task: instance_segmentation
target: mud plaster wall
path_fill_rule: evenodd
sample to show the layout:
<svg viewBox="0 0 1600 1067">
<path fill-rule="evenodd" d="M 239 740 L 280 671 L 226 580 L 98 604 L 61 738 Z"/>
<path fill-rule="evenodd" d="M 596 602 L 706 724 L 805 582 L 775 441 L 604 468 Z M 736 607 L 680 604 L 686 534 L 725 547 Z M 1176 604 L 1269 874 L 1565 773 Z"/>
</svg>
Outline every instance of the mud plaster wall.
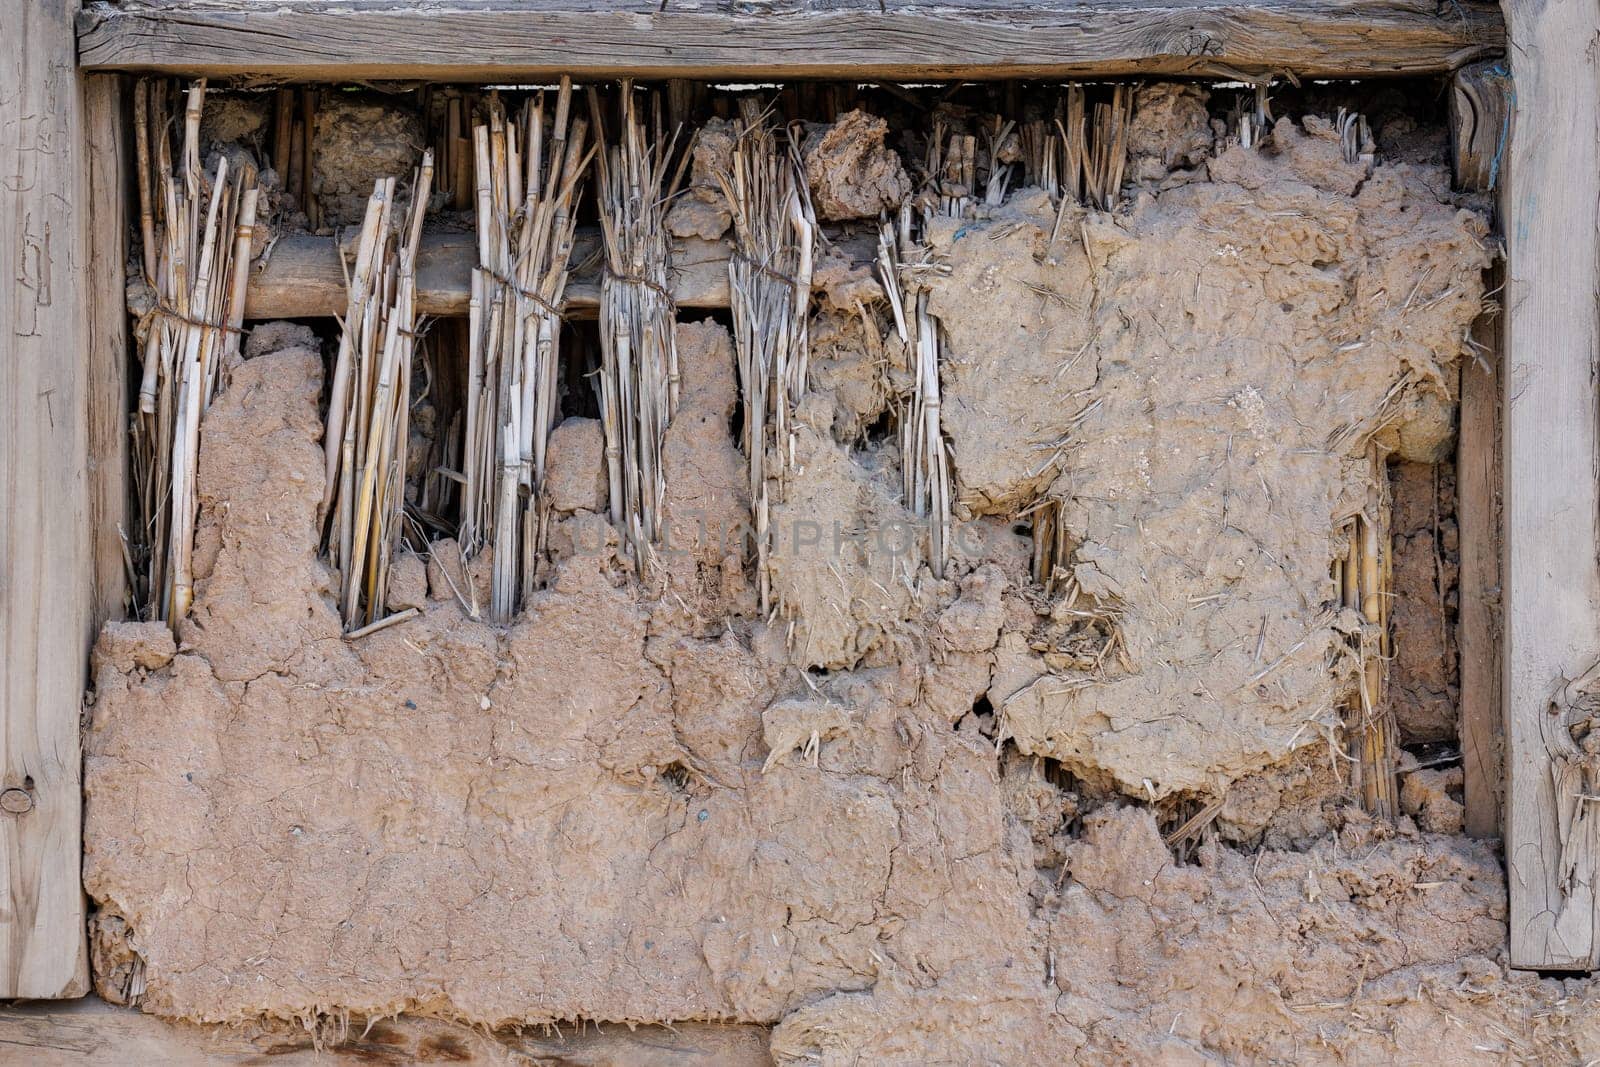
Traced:
<svg viewBox="0 0 1600 1067">
<path fill-rule="evenodd" d="M 1418 827 L 1373 824 L 1350 802 L 1325 739 L 1352 683 L 1344 652 L 1354 622 L 1330 608 L 1334 524 L 1386 499 L 1370 445 L 1431 459 L 1447 436 L 1459 340 L 1482 299 L 1483 222 L 1452 205 L 1439 167 L 1346 164 L 1326 123 L 1279 124 L 1269 152 L 1231 148 L 1159 170 L 1116 214 L 1070 215 L 1059 235 L 1040 195 L 1023 189 L 987 217 L 935 226 L 934 308 L 947 335 L 944 387 L 964 533 L 945 581 L 910 554 L 793 546 L 773 556 L 782 613 L 761 620 L 743 560 L 692 537 L 641 587 L 598 518 L 593 427 L 570 424 L 552 580 L 511 627 L 491 628 L 462 610 L 489 572 L 445 540 L 398 564 L 390 601 L 421 616 L 353 643 L 343 639 L 313 525 L 321 487 L 321 353 L 301 327 L 261 329 L 207 417 L 201 455 L 196 607 L 174 637 L 159 625 L 111 624 L 96 649 L 87 762 L 86 886 L 99 905 L 93 940 L 101 992 L 162 1014 L 209 1021 L 427 1012 L 493 1025 L 560 1020 L 733 1020 L 770 1025 L 778 1062 L 1027 1062 L 1076 1055 L 1149 1063 L 1213 1058 L 1494 1060 L 1535 1052 L 1592 1055 L 1588 989 L 1505 972 L 1503 875 L 1490 848 Z M 874 309 L 835 320 L 800 422 L 791 509 L 858 528 L 902 516 L 894 447 L 863 438 L 903 363 Z M 711 322 L 680 326 L 685 401 L 667 441 L 669 522 L 744 515 L 743 466 L 729 428 L 736 397 L 730 337 Z M 1061 502 L 1079 599 L 1049 601 L 1031 581 L 1016 513 L 1046 497 Z M 1226 801 L 1193 863 L 1176 863 L 1149 803 L 1169 794 Z M 820 317 L 850 305 L 824 292 Z"/>
</svg>

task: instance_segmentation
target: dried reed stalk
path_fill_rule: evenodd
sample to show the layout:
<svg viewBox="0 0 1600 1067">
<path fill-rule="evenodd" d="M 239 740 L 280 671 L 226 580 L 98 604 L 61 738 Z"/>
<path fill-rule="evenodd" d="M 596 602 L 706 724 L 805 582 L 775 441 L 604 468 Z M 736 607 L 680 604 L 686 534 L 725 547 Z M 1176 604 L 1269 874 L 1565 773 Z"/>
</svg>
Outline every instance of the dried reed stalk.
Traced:
<svg viewBox="0 0 1600 1067">
<path fill-rule="evenodd" d="M 1337 113 L 1336 122 L 1345 161 L 1349 163 L 1363 163 L 1370 169 L 1375 159 L 1376 147 L 1367 121 L 1363 115 L 1340 107 Z"/>
<path fill-rule="evenodd" d="M 1093 137 L 1086 141 L 1087 150 L 1084 160 L 1084 193 L 1086 202 L 1095 207 L 1108 211 L 1114 207 L 1126 167 L 1128 130 L 1131 122 L 1133 95 L 1131 85 L 1119 84 L 1114 87 L 1111 101 L 1096 104 L 1093 110 Z"/>
<path fill-rule="evenodd" d="M 461 465 L 463 478 L 460 541 L 466 555 L 494 545 L 490 614 L 494 622 L 508 622 L 535 585 L 545 532 L 539 489 L 544 475 L 548 437 L 558 417 L 557 375 L 561 316 L 576 222 L 574 207 L 590 154 L 586 149 L 588 123 L 571 117 L 572 81 L 563 77 L 551 110 L 542 91 L 510 122 L 497 92 L 487 101 L 488 124 L 475 126 L 473 143 L 479 263 L 470 283 L 467 407 Z"/>
<path fill-rule="evenodd" d="M 192 554 L 197 503 L 195 479 L 202 417 L 222 382 L 222 368 L 237 356 L 257 203 L 256 173 L 250 167 L 230 175 L 226 157 L 219 157 L 214 175 L 204 175 L 199 152 L 199 131 L 206 84 L 197 81 L 186 93 L 181 164 L 175 171 L 171 154 L 166 84 L 145 79 L 135 87 L 136 151 L 145 269 L 157 302 L 140 326 L 143 342 L 138 408 L 133 426 L 133 466 L 138 517 L 137 552 L 145 564 L 136 598 L 147 615 L 175 624 L 186 615 L 193 597 Z"/>
<path fill-rule="evenodd" d="M 664 216 L 682 175 L 682 165 L 670 176 L 675 139 L 662 131 L 659 94 L 651 98 L 652 121 L 648 129 L 630 80 L 621 82 L 619 142 L 608 146 L 598 157 L 598 196 L 606 265 L 601 285 L 599 398 L 605 438 L 611 522 L 623 530 L 637 572 L 642 575 L 659 536 L 664 488 L 662 453 L 667 426 L 679 401 L 680 377 L 675 339 L 676 310 L 668 286 L 669 248 Z M 591 91 L 590 101 L 598 138 L 604 142 L 599 95 Z"/>
<path fill-rule="evenodd" d="M 884 221 L 879 230 L 878 267 L 899 336 L 912 359 L 914 371 L 912 392 L 898 399 L 904 495 L 908 505 L 918 519 L 927 519 L 929 530 L 928 560 L 936 576 L 942 578 L 948 553 L 952 519 L 952 479 L 950 457 L 941 429 L 940 374 L 940 337 L 938 321 L 928 312 L 929 292 L 916 282 L 917 273 L 902 270 L 902 263 L 913 254 L 924 258 L 924 250 L 912 244 L 912 205 L 903 204 L 897 222 Z"/>
<path fill-rule="evenodd" d="M 1359 613 L 1363 626 L 1352 642 L 1359 666 L 1357 693 L 1345 712 L 1347 747 L 1354 776 L 1353 786 L 1369 812 L 1391 819 L 1399 814 L 1396 780 L 1398 732 L 1393 709 L 1386 697 L 1387 669 L 1392 653 L 1389 613 L 1392 583 L 1392 563 L 1388 531 L 1368 514 L 1357 514 L 1345 524 L 1339 535 L 1346 540 L 1347 554 L 1335 563 L 1335 575 L 1344 607 Z M 1386 501 L 1377 498 L 1369 510 L 1381 514 L 1386 511 Z M 1383 476 L 1383 463 L 1374 451 L 1373 462 L 1379 478 Z"/>
<path fill-rule="evenodd" d="M 744 404 L 743 446 L 749 463 L 749 488 L 754 516 L 761 609 L 770 611 L 771 583 L 768 562 L 772 504 L 782 500 L 786 473 L 793 461 L 793 415 L 806 389 L 809 352 L 808 315 L 817 226 L 795 140 L 789 135 L 783 149 L 756 101 L 741 100 L 730 173 L 716 175 L 733 217 L 735 250 L 729 261 L 731 304 L 740 383 Z"/>
<path fill-rule="evenodd" d="M 415 266 L 434 169 L 432 152 L 427 151 L 413 180 L 405 226 L 395 225 L 395 178 L 378 179 L 369 201 L 359 239 L 330 395 L 326 432 L 328 475 L 322 504 L 328 522 L 327 551 L 340 576 L 340 609 L 347 631 L 360 631 L 384 620 L 388 569 L 401 535 L 405 502 L 412 364 L 416 341 Z"/>
</svg>

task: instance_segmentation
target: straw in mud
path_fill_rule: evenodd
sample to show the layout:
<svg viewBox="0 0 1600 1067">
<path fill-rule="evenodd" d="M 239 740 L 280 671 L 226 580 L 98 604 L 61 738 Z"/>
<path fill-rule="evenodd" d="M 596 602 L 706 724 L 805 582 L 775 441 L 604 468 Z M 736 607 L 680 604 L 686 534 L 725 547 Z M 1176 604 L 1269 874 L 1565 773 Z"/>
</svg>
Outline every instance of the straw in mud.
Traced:
<svg viewBox="0 0 1600 1067">
<path fill-rule="evenodd" d="M 195 479 L 202 417 L 222 382 L 222 369 L 237 358 L 257 202 L 256 173 L 248 167 L 230 175 L 227 157 L 220 157 L 214 175 L 204 175 L 199 153 L 199 131 L 205 91 L 204 81 L 193 84 L 186 96 L 181 167 L 175 172 L 168 135 L 167 84 L 145 79 L 135 89 L 136 145 L 144 272 L 155 293 L 155 306 L 140 324 L 142 362 L 138 406 L 133 428 L 133 469 L 138 517 L 137 552 L 144 564 L 134 598 L 145 614 L 175 624 L 187 614 L 193 597 L 192 559 L 197 505 Z"/>
<path fill-rule="evenodd" d="M 671 176 L 675 138 L 663 135 L 659 95 L 652 98 L 653 119 L 649 133 L 631 82 L 621 82 L 619 140 L 598 155 L 598 196 L 606 265 L 601 285 L 599 399 L 606 446 L 610 520 L 622 529 L 637 573 L 642 575 L 659 538 L 664 484 L 661 459 L 666 429 L 678 402 L 680 378 L 675 337 L 676 308 L 669 293 L 667 272 L 669 251 L 664 218 L 688 157 L 685 153 Z M 598 140 L 604 142 L 600 97 L 591 89 L 590 102 Z"/>
<path fill-rule="evenodd" d="M 1357 613 L 1363 625 L 1351 643 L 1358 662 L 1357 690 L 1345 713 L 1348 756 L 1353 770 L 1353 788 L 1369 812 L 1391 819 L 1399 814 L 1396 780 L 1398 732 L 1393 710 L 1385 695 L 1387 666 L 1392 654 L 1389 619 L 1392 579 L 1392 562 L 1388 532 L 1371 516 L 1385 514 L 1388 505 L 1379 491 L 1369 505 L 1369 512 L 1353 516 L 1339 532 L 1346 545 L 1346 555 L 1335 562 L 1334 575 L 1343 607 Z M 1378 485 L 1382 487 L 1383 464 L 1374 447 L 1371 454 Z"/>
<path fill-rule="evenodd" d="M 782 149 L 755 100 L 744 99 L 731 158 L 731 172 L 717 176 L 733 218 L 735 250 L 729 261 L 731 304 L 740 385 L 745 409 L 743 444 L 749 465 L 749 487 L 754 515 L 761 609 L 770 610 L 769 533 L 772 505 L 782 499 L 785 475 L 792 462 L 794 412 L 806 390 L 809 348 L 808 311 L 817 227 L 794 139 Z"/>
<path fill-rule="evenodd" d="M 571 117 L 572 81 L 564 77 L 550 109 L 545 92 L 538 93 L 511 122 L 496 92 L 487 101 L 488 124 L 474 127 L 478 253 L 469 302 L 469 357 L 465 438 L 461 457 L 463 481 L 460 541 L 467 556 L 494 545 L 490 613 L 494 621 L 507 622 L 535 587 L 546 534 L 545 510 L 540 497 L 549 435 L 557 419 L 560 320 L 576 223 L 574 207 L 588 161 L 586 121 Z"/>
<path fill-rule="evenodd" d="M 388 569 L 400 539 L 405 499 L 412 365 L 416 339 L 415 266 L 433 173 L 433 156 L 429 150 L 412 182 L 410 209 L 402 229 L 394 220 L 396 179 L 379 179 L 369 200 L 358 244 L 330 395 L 326 434 L 328 472 L 322 509 L 330 521 L 327 541 L 330 558 L 340 573 L 340 609 L 347 631 L 360 631 L 384 620 Z"/>
<path fill-rule="evenodd" d="M 910 354 L 914 369 L 912 393 L 898 399 L 904 496 L 915 517 L 929 521 L 929 561 L 936 576 L 942 578 L 950 541 L 951 515 L 951 464 L 940 421 L 940 335 L 938 322 L 929 312 L 929 294 L 925 287 L 916 284 L 914 272 L 902 272 L 902 262 L 915 251 L 919 256 L 923 253 L 912 245 L 912 205 L 904 203 L 896 222 L 885 221 L 881 224 L 877 259 L 879 271 L 893 314 L 897 333 Z"/>
</svg>

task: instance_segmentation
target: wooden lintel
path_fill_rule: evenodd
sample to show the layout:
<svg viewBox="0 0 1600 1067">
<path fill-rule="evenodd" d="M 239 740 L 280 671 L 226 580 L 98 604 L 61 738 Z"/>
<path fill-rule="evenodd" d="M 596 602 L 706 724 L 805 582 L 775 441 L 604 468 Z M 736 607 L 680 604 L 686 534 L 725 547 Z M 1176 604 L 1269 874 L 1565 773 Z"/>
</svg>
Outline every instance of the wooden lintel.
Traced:
<svg viewBox="0 0 1600 1067">
<path fill-rule="evenodd" d="M 246 319 L 256 320 L 343 315 L 346 311 L 345 281 L 334 237 L 294 234 L 278 240 L 262 268 L 253 273 L 246 297 Z M 475 239 L 471 233 L 425 233 L 417 265 L 417 309 L 422 315 L 459 316 L 468 314 L 471 274 L 477 262 Z M 673 241 L 670 279 L 675 301 L 682 308 L 720 308 L 729 306 L 728 247 L 725 242 L 690 239 Z M 583 231 L 575 242 L 573 278 L 568 286 L 566 307 L 576 317 L 592 317 L 599 304 L 599 257 L 595 254 L 599 238 L 597 231 Z"/>
<path fill-rule="evenodd" d="M 576 0 L 455 0 L 437 5 L 395 0 L 333 3 L 328 0 L 167 0 L 161 3 L 88 3 L 78 20 L 79 62 L 84 69 L 308 80 L 419 79 L 438 81 L 524 81 L 568 73 L 580 78 L 673 77 L 924 79 L 1084 78 L 1141 74 L 1234 77 L 1283 71 L 1316 78 L 1440 74 L 1504 49 L 1504 27 L 1496 4 L 1470 0 L 1435 5 L 1399 0 L 942 0 L 936 5 L 908 0 L 618 0 L 586 7 Z"/>
</svg>

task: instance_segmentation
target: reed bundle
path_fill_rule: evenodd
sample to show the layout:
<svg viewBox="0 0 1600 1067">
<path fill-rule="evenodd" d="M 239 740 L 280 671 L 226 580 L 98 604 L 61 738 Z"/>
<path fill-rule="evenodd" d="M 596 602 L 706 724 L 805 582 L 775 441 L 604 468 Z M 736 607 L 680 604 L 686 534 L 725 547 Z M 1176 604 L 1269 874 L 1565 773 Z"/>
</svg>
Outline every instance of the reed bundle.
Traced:
<svg viewBox="0 0 1600 1067">
<path fill-rule="evenodd" d="M 471 282 L 467 386 L 460 540 L 466 555 L 494 545 L 490 614 L 494 622 L 508 622 L 537 579 L 537 566 L 546 533 L 538 491 L 544 476 L 548 438 L 558 416 L 557 370 L 559 363 L 560 323 L 576 223 L 574 207 L 589 158 L 586 121 L 571 116 L 572 82 L 564 77 L 551 107 L 544 91 L 529 101 L 511 122 L 497 93 L 487 100 L 488 124 L 474 127 L 478 260 Z"/>
<path fill-rule="evenodd" d="M 1247 109 L 1242 100 L 1232 113 L 1232 124 L 1237 131 L 1237 140 L 1243 148 L 1258 147 L 1269 131 L 1274 120 L 1270 104 L 1271 77 L 1254 85 L 1252 104 Z"/>
<path fill-rule="evenodd" d="M 1335 125 L 1339 135 L 1344 158 L 1347 163 L 1363 163 L 1370 168 L 1375 160 L 1376 148 L 1368 122 L 1362 114 L 1340 107 L 1337 112 Z"/>
<path fill-rule="evenodd" d="M 1353 771 L 1353 788 L 1369 812 L 1391 819 L 1399 814 L 1396 774 L 1398 731 L 1392 707 L 1385 698 L 1388 663 L 1393 654 L 1389 620 L 1392 580 L 1392 557 L 1388 531 L 1366 513 L 1352 516 L 1336 534 L 1346 545 L 1346 554 L 1334 563 L 1334 576 L 1343 606 L 1360 614 L 1363 625 L 1351 642 L 1359 665 L 1357 693 L 1345 712 L 1347 751 Z M 1375 501 L 1372 512 L 1385 511 L 1382 501 Z M 1383 477 L 1381 461 L 1374 460 L 1379 477 Z"/>
<path fill-rule="evenodd" d="M 652 100 L 653 116 L 649 131 L 630 80 L 621 83 L 619 140 L 598 155 L 598 198 L 606 264 L 601 284 L 599 400 L 605 440 L 611 522 L 623 530 L 637 573 L 642 575 L 659 536 L 664 485 L 662 455 L 666 429 L 679 400 L 680 377 L 675 339 L 676 310 L 668 285 L 668 236 L 665 226 L 666 212 L 689 156 L 684 154 L 674 175 L 669 176 L 675 140 L 662 132 L 659 95 Z M 591 91 L 590 100 L 598 140 L 604 142 L 599 95 Z"/>
<path fill-rule="evenodd" d="M 929 522 L 928 560 L 936 576 L 943 578 L 952 522 L 952 480 L 950 456 L 941 429 L 939 322 L 929 313 L 929 292 L 915 282 L 916 273 L 901 270 L 904 262 L 916 250 L 912 240 L 912 209 L 906 202 L 895 222 L 884 221 L 879 228 L 878 266 L 898 334 L 911 357 L 914 368 L 912 392 L 898 399 L 904 496 L 915 517 Z"/>
<path fill-rule="evenodd" d="M 1125 174 L 1134 96 L 1132 85 L 1113 85 L 1109 100 L 1097 102 L 1090 109 L 1083 86 L 1066 86 L 1052 118 L 1019 123 L 994 117 L 982 137 L 952 132 L 939 120 L 933 126 L 925 169 L 932 183 L 936 213 L 959 218 L 979 201 L 994 207 L 1003 202 L 1017 176 L 1015 165 L 1006 161 L 1014 136 L 1023 184 L 1044 189 L 1064 207 L 1070 202 L 1109 211 L 1114 207 Z"/>
<path fill-rule="evenodd" d="M 1084 198 L 1089 205 L 1108 211 L 1114 207 L 1121 185 L 1126 165 L 1128 132 L 1132 116 L 1133 95 L 1131 85 L 1119 84 L 1114 87 L 1112 100 L 1096 103 L 1093 110 L 1092 137 L 1082 140 L 1085 147 L 1083 160 Z"/>
<path fill-rule="evenodd" d="M 220 157 L 211 176 L 204 173 L 198 143 L 206 83 L 195 82 L 186 94 L 181 160 L 175 170 L 169 138 L 168 88 L 165 82 L 139 81 L 135 91 L 136 144 L 144 272 L 157 300 L 142 325 L 142 371 L 133 434 L 133 466 L 138 516 L 138 552 L 145 564 L 135 599 L 146 615 L 175 624 L 187 614 L 193 597 L 192 557 L 197 507 L 195 478 L 202 418 L 222 381 L 223 368 L 238 356 L 258 193 L 252 167 L 231 173 L 226 157 Z"/>
<path fill-rule="evenodd" d="M 379 179 L 368 202 L 358 245 L 331 389 L 325 437 L 328 468 L 322 509 L 329 520 L 328 553 L 340 573 L 340 607 L 347 631 L 360 631 L 384 620 L 388 569 L 401 536 L 405 503 L 412 364 L 416 343 L 415 266 L 435 164 L 429 150 L 413 180 L 408 214 L 403 227 L 396 224 L 396 179 Z"/>
<path fill-rule="evenodd" d="M 1034 582 L 1043 587 L 1047 597 L 1054 597 L 1070 577 L 1070 556 L 1072 548 L 1068 540 L 1066 527 L 1062 520 L 1060 499 L 1045 496 L 1030 508 L 1032 536 L 1032 575 Z"/>
<path fill-rule="evenodd" d="M 749 486 L 754 514 L 761 609 L 770 610 L 769 538 L 772 504 L 781 500 L 786 473 L 794 459 L 794 412 L 806 390 L 809 353 L 808 314 L 817 227 L 796 142 L 787 134 L 784 148 L 754 100 L 742 100 L 729 172 L 717 175 L 733 218 L 735 251 L 729 262 L 731 304 L 740 383 L 744 404 L 743 446 L 749 463 Z"/>
</svg>

